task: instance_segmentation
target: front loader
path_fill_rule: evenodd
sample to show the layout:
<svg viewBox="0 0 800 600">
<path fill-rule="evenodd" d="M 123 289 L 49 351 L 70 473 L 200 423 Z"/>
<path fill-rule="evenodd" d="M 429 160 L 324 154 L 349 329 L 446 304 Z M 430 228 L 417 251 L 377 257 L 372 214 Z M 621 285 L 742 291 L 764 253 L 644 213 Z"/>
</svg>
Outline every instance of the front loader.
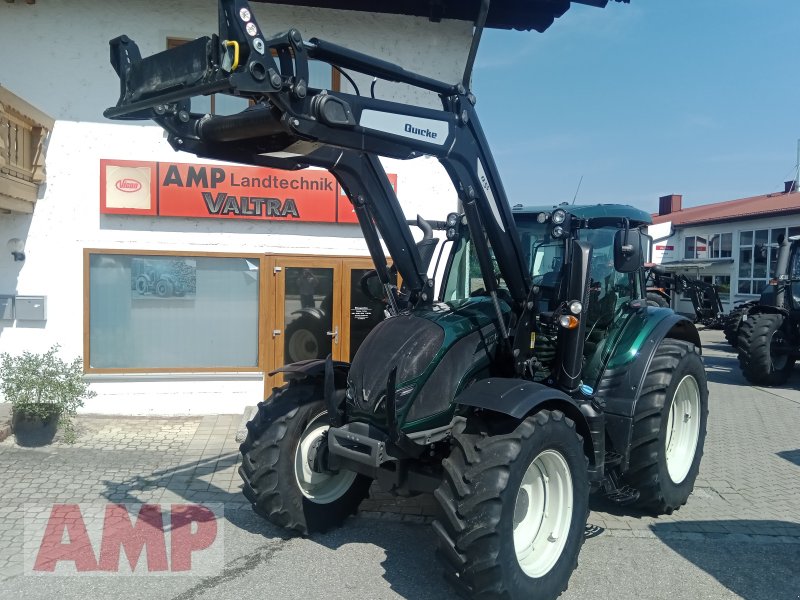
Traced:
<svg viewBox="0 0 800 600">
<path fill-rule="evenodd" d="M 698 333 L 691 322 L 669 310 L 647 307 L 643 271 L 646 213 L 627 206 L 510 207 L 469 91 L 470 71 L 488 9 L 483 1 L 463 81 L 451 84 L 413 73 L 393 64 L 314 38 L 305 42 L 296 29 L 267 38 L 244 0 L 220 0 L 219 34 L 143 59 L 135 43 L 125 36 L 111 41 L 111 60 L 120 78 L 121 100 L 105 114 L 112 118 L 152 119 L 166 130 L 172 147 L 204 157 L 286 169 L 326 167 L 340 182 L 355 210 L 376 271 L 363 287 L 386 304 L 389 316 L 370 332 L 349 364 L 326 359 L 289 364 L 278 370 L 289 382 L 260 404 L 241 449 L 244 493 L 258 514 L 302 535 L 328 530 L 356 511 L 373 481 L 394 494 L 434 493 L 441 515 L 433 525 L 447 578 L 467 597 L 554 598 L 565 589 L 583 543 L 590 491 L 657 513 L 669 513 L 686 503 L 697 475 L 705 437 L 708 396 Z M 407 159 L 423 155 L 437 157 L 453 182 L 462 208 L 440 225 L 447 239 L 439 248 L 440 287 L 430 273 L 438 242 L 433 237 L 416 244 L 378 156 Z M 431 109 L 308 86 L 308 59 L 437 93 L 442 108 Z M 190 97 L 210 93 L 234 94 L 253 101 L 250 108 L 232 117 L 192 113 Z M 403 283 L 399 290 L 387 265 L 382 240 Z"/>
</svg>

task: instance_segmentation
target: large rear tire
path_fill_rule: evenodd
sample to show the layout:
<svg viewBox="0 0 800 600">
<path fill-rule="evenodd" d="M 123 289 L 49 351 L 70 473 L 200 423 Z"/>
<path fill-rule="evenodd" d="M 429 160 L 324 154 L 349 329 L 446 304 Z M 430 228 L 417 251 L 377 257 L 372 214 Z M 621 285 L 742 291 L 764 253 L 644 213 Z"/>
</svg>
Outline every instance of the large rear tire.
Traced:
<svg viewBox="0 0 800 600">
<path fill-rule="evenodd" d="M 238 471 L 244 482 L 243 491 L 257 513 L 277 525 L 304 534 L 323 531 L 340 526 L 348 516 L 355 513 L 360 503 L 368 495 L 371 479 L 350 471 L 321 473 L 312 470 L 307 457 L 328 430 L 327 414 L 323 401 L 317 399 L 321 393 L 319 387 L 307 382 L 291 382 L 259 405 L 257 415 L 247 424 L 248 432 L 246 440 L 241 444 L 242 463 Z"/>
<path fill-rule="evenodd" d="M 567 586 L 583 542 L 588 509 L 589 483 L 582 439 L 576 432 L 574 423 L 557 411 L 542 411 L 522 421 L 512 432 L 499 435 L 458 431 L 454 433 L 454 447 L 449 457 L 443 461 L 444 479 L 435 494 L 441 508 L 441 517 L 434 524 L 448 579 L 464 594 L 472 598 L 535 598 L 543 600 L 557 597 Z"/>
<path fill-rule="evenodd" d="M 785 317 L 781 314 L 762 313 L 748 316 L 740 325 L 738 342 L 740 367 L 744 376 L 750 384 L 763 385 L 781 385 L 787 381 L 793 369 L 795 358 L 785 353 L 776 352 L 777 347 L 785 347 L 787 342 L 783 327 Z"/>
<path fill-rule="evenodd" d="M 648 292 L 646 297 L 647 303 L 650 306 L 664 308 L 670 308 L 669 302 L 660 294 L 655 292 Z"/>
<path fill-rule="evenodd" d="M 638 506 L 658 514 L 670 514 L 685 504 L 693 489 L 703 452 L 708 416 L 708 390 L 705 370 L 697 348 L 689 342 L 671 339 L 663 339 L 656 351 L 635 408 L 629 466 L 623 477 L 625 483 L 639 491 Z"/>
<path fill-rule="evenodd" d="M 738 347 L 739 328 L 742 321 L 742 317 L 747 310 L 747 307 L 738 307 L 731 310 L 725 320 L 723 329 L 724 335 L 728 343 L 735 349 Z"/>
</svg>

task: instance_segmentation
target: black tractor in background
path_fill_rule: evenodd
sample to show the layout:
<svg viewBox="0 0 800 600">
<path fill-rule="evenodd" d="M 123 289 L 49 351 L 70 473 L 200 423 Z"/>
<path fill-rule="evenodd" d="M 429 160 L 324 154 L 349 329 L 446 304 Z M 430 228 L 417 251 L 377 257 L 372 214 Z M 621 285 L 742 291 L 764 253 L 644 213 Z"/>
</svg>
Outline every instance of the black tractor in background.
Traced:
<svg viewBox="0 0 800 600">
<path fill-rule="evenodd" d="M 800 237 L 792 237 L 779 240 L 779 250 L 775 276 L 764 289 L 758 302 L 750 305 L 741 313 L 737 341 L 739 362 L 743 375 L 753 385 L 779 385 L 786 382 L 800 353 L 800 251 Z"/>
</svg>

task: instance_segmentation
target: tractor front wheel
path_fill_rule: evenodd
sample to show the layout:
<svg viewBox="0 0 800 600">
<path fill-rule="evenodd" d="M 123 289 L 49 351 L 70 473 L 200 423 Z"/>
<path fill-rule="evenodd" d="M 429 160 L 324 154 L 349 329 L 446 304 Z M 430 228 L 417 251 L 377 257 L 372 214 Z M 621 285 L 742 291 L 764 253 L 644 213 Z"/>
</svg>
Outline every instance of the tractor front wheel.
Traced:
<svg viewBox="0 0 800 600">
<path fill-rule="evenodd" d="M 783 326 L 785 318 L 782 314 L 762 313 L 748 316 L 740 325 L 738 342 L 740 367 L 744 376 L 750 384 L 763 385 L 780 385 L 787 381 L 792 371 L 796 359 L 787 352 L 788 341 Z"/>
<path fill-rule="evenodd" d="M 434 524 L 439 544 L 439 554 L 444 560 L 448 578 L 464 594 L 472 598 L 556 598 L 567 586 L 583 542 L 588 509 L 589 483 L 582 439 L 576 432 L 574 423 L 558 411 L 542 411 L 521 422 L 512 432 L 495 435 L 462 431 L 453 433 L 454 446 L 450 456 L 443 461 L 444 480 L 435 493 L 442 515 Z"/>
<path fill-rule="evenodd" d="M 244 481 L 243 492 L 257 513 L 279 526 L 304 534 L 323 531 L 340 526 L 347 516 L 355 513 L 361 501 L 367 496 L 371 482 L 369 478 L 348 470 L 324 471 L 314 457 L 323 447 L 329 426 L 324 401 L 315 398 L 322 393 L 318 386 L 302 382 L 291 382 L 259 405 L 257 415 L 247 424 L 248 432 L 246 440 L 241 444 L 242 462 L 238 472 Z"/>
<path fill-rule="evenodd" d="M 708 394 L 705 370 L 697 348 L 689 342 L 664 338 L 656 350 L 642 388 L 643 392 L 635 406 L 629 468 L 624 474 L 624 482 L 640 492 L 638 505 L 659 514 L 670 514 L 684 504 L 693 490 L 703 452 L 708 414 Z"/>
</svg>

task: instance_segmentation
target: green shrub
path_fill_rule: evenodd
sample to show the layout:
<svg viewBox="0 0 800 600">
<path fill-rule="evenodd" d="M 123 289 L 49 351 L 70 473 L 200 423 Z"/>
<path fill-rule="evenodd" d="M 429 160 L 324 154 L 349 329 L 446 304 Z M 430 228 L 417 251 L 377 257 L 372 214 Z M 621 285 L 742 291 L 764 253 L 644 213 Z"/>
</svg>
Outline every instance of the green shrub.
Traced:
<svg viewBox="0 0 800 600">
<path fill-rule="evenodd" d="M 4 352 L 0 356 L 0 390 L 6 401 L 11 403 L 13 412 L 24 416 L 29 419 L 37 419 L 46 420 L 51 417 L 57 417 L 66 441 L 71 442 L 75 439 L 74 425 L 72 420 L 78 408 L 83 406 L 83 401 L 96 395 L 84 378 L 82 366 L 82 361 L 79 357 L 67 363 L 58 356 L 59 346 L 56 344 L 43 354 L 24 352 L 16 357 Z"/>
</svg>

